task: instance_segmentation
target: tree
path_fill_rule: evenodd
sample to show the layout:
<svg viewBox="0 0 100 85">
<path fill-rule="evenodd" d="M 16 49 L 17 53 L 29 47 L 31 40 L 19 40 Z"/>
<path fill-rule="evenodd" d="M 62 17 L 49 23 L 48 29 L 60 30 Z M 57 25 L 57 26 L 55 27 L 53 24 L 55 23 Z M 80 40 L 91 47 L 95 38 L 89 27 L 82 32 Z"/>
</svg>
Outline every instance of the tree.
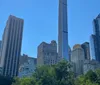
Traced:
<svg viewBox="0 0 100 85">
<path fill-rule="evenodd" d="M 99 85 L 100 83 L 100 69 L 97 69 L 95 72 L 97 76 L 97 81 L 96 81 Z"/>
<path fill-rule="evenodd" d="M 12 84 L 15 85 L 74 85 L 74 78 L 72 73 L 70 69 L 71 67 L 71 65 L 66 61 L 64 60 L 55 65 L 51 65 L 50 67 L 50 65 L 46 65 L 38 67 L 36 69 L 32 76 L 33 77 L 27 78 L 20 78 L 22 79 L 17 78 L 15 79 L 15 83 Z"/>
<path fill-rule="evenodd" d="M 85 74 L 85 80 L 88 80 L 92 82 L 96 82 L 97 78 L 97 77 L 96 73 L 91 70 L 89 71 Z"/>
<path fill-rule="evenodd" d="M 11 85 L 34 85 L 32 83 L 32 79 L 28 77 L 23 77 L 25 78 L 15 78 L 15 82 Z"/>
<path fill-rule="evenodd" d="M 63 60 L 62 61 L 55 65 L 50 66 L 46 65 L 39 67 L 38 67 L 33 75 L 33 76 L 38 84 L 36 85 L 74 85 L 74 81 L 73 83 L 74 79 L 73 74 L 71 71 L 71 66 L 67 61 Z"/>
<path fill-rule="evenodd" d="M 66 60 L 62 60 L 62 61 L 55 65 L 51 65 L 50 67 L 50 65 L 46 65 L 38 67 L 36 69 L 32 76 L 32 77 L 16 78 L 15 77 L 15 82 L 11 85 L 100 85 L 100 69 L 95 70 L 97 71 L 93 71 L 91 70 L 87 72 L 87 73 L 76 78 L 75 79 L 72 70 L 71 72 L 71 67 L 70 62 L 69 64 Z M 2 84 L 0 84 L 0 85 L 4 85 Z M 9 84 L 4 84 L 7 85 Z"/>
<path fill-rule="evenodd" d="M 33 77 L 36 81 L 36 85 L 56 85 L 56 77 L 54 69 L 52 66 L 51 66 L 46 65 L 39 67 L 36 69 L 34 75 L 33 73 Z"/>
<path fill-rule="evenodd" d="M 100 75 L 100 70 L 97 70 L 94 72 L 91 70 L 89 71 L 84 75 L 82 75 L 76 79 L 75 84 L 76 85 L 100 85 L 100 79 L 99 81 L 100 78 L 99 73 Z"/>
<path fill-rule="evenodd" d="M 55 71 L 58 83 L 57 85 L 74 85 L 74 76 L 72 71 L 71 70 L 71 65 L 65 60 L 63 60 L 56 65 L 55 66 Z"/>
</svg>

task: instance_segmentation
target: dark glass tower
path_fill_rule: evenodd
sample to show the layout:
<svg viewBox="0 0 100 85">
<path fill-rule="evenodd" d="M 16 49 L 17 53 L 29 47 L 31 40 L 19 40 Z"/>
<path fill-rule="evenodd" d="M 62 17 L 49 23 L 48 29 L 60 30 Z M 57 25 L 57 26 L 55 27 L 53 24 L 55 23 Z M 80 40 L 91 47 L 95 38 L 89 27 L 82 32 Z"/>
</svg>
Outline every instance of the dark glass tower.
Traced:
<svg viewBox="0 0 100 85">
<path fill-rule="evenodd" d="M 97 43 L 96 40 L 96 36 L 92 34 L 90 38 L 91 50 L 90 48 L 91 52 L 90 50 L 91 54 L 91 59 L 92 59 L 96 60 L 96 56 L 98 56 L 97 46 L 96 43 Z"/>
<path fill-rule="evenodd" d="M 2 42 L 2 51 L 1 56 L 2 54 L 1 61 L 1 65 L 3 68 L 3 74 L 4 76 L 8 76 L 12 77 L 17 76 L 18 72 L 19 64 L 19 58 L 21 54 L 21 47 L 22 41 L 23 27 L 23 23 L 24 23 L 23 19 L 18 18 L 14 16 L 10 15 L 5 28 L 4 31 Z"/>
<path fill-rule="evenodd" d="M 94 33 L 95 34 L 91 35 L 91 49 L 92 55 L 92 59 L 95 59 L 100 62 L 100 14 L 99 14 L 96 19 L 93 20 L 94 29 Z"/>
<path fill-rule="evenodd" d="M 86 60 L 90 60 L 90 47 L 89 42 L 86 42 L 82 44 L 81 47 L 83 48 L 85 57 Z"/>
<path fill-rule="evenodd" d="M 69 60 L 68 51 L 68 31 L 67 18 L 67 0 L 59 0 L 59 11 L 58 24 L 58 56 L 61 58 L 65 58 L 63 59 Z"/>
</svg>

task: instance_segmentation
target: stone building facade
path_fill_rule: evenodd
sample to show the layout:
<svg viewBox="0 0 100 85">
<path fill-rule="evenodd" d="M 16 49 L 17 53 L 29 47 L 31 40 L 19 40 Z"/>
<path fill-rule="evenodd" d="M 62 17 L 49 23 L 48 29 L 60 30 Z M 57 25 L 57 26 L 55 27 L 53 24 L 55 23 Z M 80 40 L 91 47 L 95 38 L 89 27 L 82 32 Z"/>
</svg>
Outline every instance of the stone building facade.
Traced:
<svg viewBox="0 0 100 85">
<path fill-rule="evenodd" d="M 93 70 L 93 71 L 99 68 L 100 68 L 100 63 L 99 62 L 95 60 L 91 60 L 90 57 L 89 43 L 85 42 L 87 43 L 81 44 L 83 45 L 77 44 L 73 47 L 73 49 L 71 53 L 71 62 L 73 66 L 73 72 L 74 72 L 76 77 L 83 74 L 87 73 L 89 70 Z"/>
<path fill-rule="evenodd" d="M 24 54 L 23 57 L 23 63 L 20 63 L 18 77 L 22 78 L 20 77 L 28 77 L 32 76 L 33 73 L 37 65 L 37 59 L 36 58 L 28 57 L 28 56 Z M 26 59 L 26 57 L 27 57 L 27 58 Z M 21 59 L 22 59 L 22 58 L 21 57 Z M 25 60 L 24 61 L 24 59 L 25 59 Z"/>
<path fill-rule="evenodd" d="M 76 44 L 73 48 L 71 55 L 71 62 L 72 62 L 74 66 L 73 65 L 75 76 L 77 76 L 83 74 L 83 64 L 85 55 L 84 57 L 84 51 L 80 44 Z"/>
<path fill-rule="evenodd" d="M 93 71 L 99 68 L 100 70 L 100 63 L 98 61 L 94 60 L 85 60 L 83 66 L 83 72 L 84 74 L 88 72 L 89 70 L 93 70 Z"/>
<path fill-rule="evenodd" d="M 42 65 L 52 65 L 57 63 L 58 56 L 57 51 L 57 45 L 56 41 L 52 40 L 54 41 L 50 41 L 52 42 L 49 44 L 45 42 L 43 42 L 38 46 L 37 55 L 37 63 L 39 66 Z"/>
</svg>

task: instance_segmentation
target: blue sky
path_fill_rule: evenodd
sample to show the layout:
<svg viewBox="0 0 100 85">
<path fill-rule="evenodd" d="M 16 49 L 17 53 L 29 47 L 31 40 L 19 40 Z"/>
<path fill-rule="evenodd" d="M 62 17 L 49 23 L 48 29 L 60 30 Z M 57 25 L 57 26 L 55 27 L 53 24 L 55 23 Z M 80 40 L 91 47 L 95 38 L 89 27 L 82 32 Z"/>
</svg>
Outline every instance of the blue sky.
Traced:
<svg viewBox="0 0 100 85">
<path fill-rule="evenodd" d="M 24 29 L 23 36 L 22 49 L 22 53 L 28 54 L 29 56 L 36 57 L 37 55 L 37 46 L 43 41 L 48 42 L 48 43 L 52 40 L 56 40 L 57 42 L 58 34 L 58 0 L 0 0 L 0 39 L 2 39 L 2 36 L 5 25 L 9 15 L 11 14 L 24 19 Z M 90 40 L 90 36 L 93 31 L 93 27 L 92 22 L 95 17 L 100 13 L 100 0 L 68 0 L 68 20 L 69 38 L 69 44 L 71 47 L 75 44 L 79 43 L 80 44 L 86 41 L 88 41 Z"/>
</svg>

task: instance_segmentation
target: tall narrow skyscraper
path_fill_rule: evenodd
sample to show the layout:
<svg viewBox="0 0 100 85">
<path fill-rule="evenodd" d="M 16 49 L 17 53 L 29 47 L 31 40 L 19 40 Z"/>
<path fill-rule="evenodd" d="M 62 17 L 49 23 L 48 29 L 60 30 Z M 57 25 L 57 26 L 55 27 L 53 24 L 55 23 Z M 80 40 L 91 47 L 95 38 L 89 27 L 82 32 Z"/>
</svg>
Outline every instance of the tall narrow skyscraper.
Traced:
<svg viewBox="0 0 100 85">
<path fill-rule="evenodd" d="M 20 58 L 21 50 L 22 39 L 23 29 L 23 23 L 24 23 L 23 19 L 18 18 L 14 16 L 10 15 L 6 24 L 6 28 L 5 26 L 2 42 L 2 50 L 1 57 L 2 55 L 1 60 L 1 65 L 3 69 L 3 75 L 13 77 L 13 76 L 17 76 L 18 74 L 19 59 Z"/>
<path fill-rule="evenodd" d="M 67 0 L 59 0 L 59 11 L 58 24 L 58 56 L 61 58 L 65 58 L 63 59 L 69 60 L 68 51 L 68 30 L 67 17 Z"/>
</svg>

